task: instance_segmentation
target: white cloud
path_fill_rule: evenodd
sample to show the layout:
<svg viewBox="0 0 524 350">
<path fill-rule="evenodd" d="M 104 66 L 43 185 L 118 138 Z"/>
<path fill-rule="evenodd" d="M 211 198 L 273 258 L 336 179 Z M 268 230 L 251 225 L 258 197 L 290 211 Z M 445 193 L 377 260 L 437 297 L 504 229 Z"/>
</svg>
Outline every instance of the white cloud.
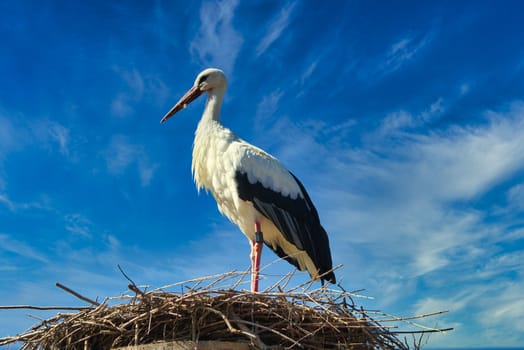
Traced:
<svg viewBox="0 0 524 350">
<path fill-rule="evenodd" d="M 265 35 L 261 40 L 258 45 L 256 49 L 256 53 L 257 57 L 263 54 L 280 36 L 284 30 L 289 24 L 290 18 L 295 7 L 297 3 L 295 2 L 291 2 L 284 6 L 276 18 L 270 24 Z"/>
<path fill-rule="evenodd" d="M 524 327 L 522 316 L 524 309 L 524 300 L 522 296 L 523 281 L 509 282 L 496 277 L 489 283 L 480 283 L 464 285 L 458 285 L 454 283 L 446 284 L 453 287 L 445 292 L 446 297 L 424 297 L 414 305 L 414 314 L 425 314 L 438 311 L 448 310 L 450 312 L 438 318 L 439 324 L 448 327 L 453 327 L 452 336 L 440 335 L 431 338 L 432 347 L 452 347 L 460 344 L 464 347 L 499 347 L 503 346 L 512 347 L 521 344 Z M 474 338 L 470 337 L 473 331 L 478 332 L 478 336 Z"/>
<path fill-rule="evenodd" d="M 105 158 L 108 171 L 112 174 L 116 175 L 120 175 L 127 169 L 129 165 L 135 161 L 137 155 L 141 153 L 141 148 L 135 145 L 130 144 L 125 136 L 121 135 L 115 135 L 112 139 L 110 144 L 107 148 L 105 152 Z"/>
<path fill-rule="evenodd" d="M 142 156 L 138 160 L 138 167 L 139 175 L 142 187 L 143 186 L 148 186 L 151 182 L 158 167 L 158 164 L 151 164 L 147 157 Z"/>
<path fill-rule="evenodd" d="M 154 76 L 146 76 L 146 85 L 148 93 L 146 95 L 158 106 L 162 106 L 166 100 L 170 97 L 170 90 L 161 78 Z"/>
<path fill-rule="evenodd" d="M 463 291 L 451 297 L 445 298 L 426 297 L 419 300 L 415 303 L 413 315 L 423 315 L 441 311 L 448 311 L 452 313 L 456 313 L 463 310 L 468 307 L 470 302 L 473 301 L 476 295 Z"/>
<path fill-rule="evenodd" d="M 507 192 L 507 197 L 508 201 L 511 206 L 514 206 L 520 209 L 524 209 L 524 184 L 520 183 L 521 184 L 517 184 L 510 188 Z"/>
<path fill-rule="evenodd" d="M 255 123 L 259 125 L 264 123 L 271 119 L 274 115 L 278 108 L 278 105 L 284 93 L 282 90 L 278 89 L 278 90 L 272 92 L 267 95 L 265 95 L 257 106 L 255 117 Z"/>
<path fill-rule="evenodd" d="M 317 59 L 317 60 L 311 63 L 297 80 L 293 83 L 297 85 L 296 89 L 298 90 L 297 98 L 298 97 L 302 97 L 307 91 L 307 87 L 312 85 L 310 81 L 309 81 L 311 77 L 315 71 L 320 60 L 321 59 Z"/>
<path fill-rule="evenodd" d="M 60 152 L 64 155 L 69 155 L 69 130 L 60 124 L 55 122 L 50 125 L 48 131 L 51 138 L 58 144 Z"/>
<path fill-rule="evenodd" d="M 381 122 L 379 128 L 374 136 L 379 138 L 383 138 L 389 136 L 398 136 L 399 133 L 403 133 L 407 130 L 423 126 L 436 120 L 445 112 L 444 102 L 442 98 L 439 98 L 428 107 L 415 115 L 405 110 L 402 110 L 389 113 Z"/>
<path fill-rule="evenodd" d="M 14 211 L 16 207 L 15 203 L 14 203 L 9 199 L 7 195 L 3 194 L 0 194 L 0 203 L 1 203 L 11 211 Z"/>
<path fill-rule="evenodd" d="M 475 274 L 475 278 L 482 280 L 486 280 L 495 278 L 504 274 L 511 273 L 515 273 L 519 274 L 524 275 L 524 251 L 516 251 L 512 252 L 506 253 L 491 256 Z M 508 241 L 512 241 L 509 238 Z"/>
<path fill-rule="evenodd" d="M 318 61 L 314 61 L 314 62 L 310 64 L 306 70 L 302 75 L 300 79 L 300 85 L 304 85 L 304 84 L 312 75 L 316 69 L 318 64 Z"/>
<path fill-rule="evenodd" d="M 111 105 L 111 114 L 117 117 L 125 117 L 132 114 L 134 110 L 131 106 L 130 102 L 130 98 L 127 94 L 123 93 L 120 93 L 112 100 Z"/>
<path fill-rule="evenodd" d="M 468 94 L 470 92 L 471 88 L 470 84 L 466 83 L 462 83 L 459 88 L 459 91 L 461 96 Z"/>
<path fill-rule="evenodd" d="M 52 152 L 56 151 L 72 160 L 73 156 L 71 150 L 71 144 L 79 141 L 72 138 L 70 129 L 59 122 L 46 118 L 34 118 L 27 122 L 24 118 L 17 118 L 18 124 L 13 123 L 10 115 L 6 114 L 5 115 L 0 114 L 0 163 L 9 153 L 20 150 L 34 143 L 39 147 Z"/>
<path fill-rule="evenodd" d="M 494 327 L 497 329 L 508 329 L 510 334 L 524 334 L 524 318 L 521 316 L 524 315 L 524 298 L 521 296 L 524 289 L 524 284 L 522 280 L 518 282 L 510 282 L 500 286 L 490 295 L 486 298 L 483 310 L 478 315 L 478 322 L 490 328 Z M 504 339 L 504 343 L 508 343 L 508 339 Z"/>
<path fill-rule="evenodd" d="M 407 36 L 392 44 L 386 54 L 383 61 L 380 66 L 380 69 L 384 75 L 397 70 L 403 66 L 407 62 L 413 59 L 431 40 L 431 34 L 427 34 L 427 35 L 420 37 Z"/>
<path fill-rule="evenodd" d="M 233 28 L 233 19 L 235 10 L 238 4 L 238 0 L 223 0 L 218 2 L 210 1 L 204 2 L 200 10 L 200 28 L 195 38 L 191 41 L 189 49 L 192 55 L 200 62 L 206 66 L 212 66 L 223 69 L 228 75 L 232 74 L 235 62 L 243 42 L 243 37 Z"/>
<path fill-rule="evenodd" d="M 127 172 L 132 165 L 136 165 L 136 167 L 142 186 L 148 186 L 151 181 L 158 166 L 159 165 L 151 163 L 143 147 L 143 146 L 130 143 L 126 137 L 122 135 L 115 135 L 108 146 L 103 153 L 105 158 L 107 169 L 110 174 L 120 176 Z"/>
<path fill-rule="evenodd" d="M 524 103 L 515 103 L 503 111 L 485 113 L 485 122 L 467 126 L 454 126 L 420 135 L 412 126 L 439 115 L 444 108 L 442 100 L 438 99 L 424 111 L 415 115 L 407 111 L 387 116 L 377 130 L 370 130 L 361 149 L 342 139 L 335 143 L 318 143 L 316 137 L 330 135 L 334 140 L 337 129 L 328 131 L 324 128 L 292 123 L 286 118 L 279 119 L 270 133 L 275 153 L 302 179 L 318 209 L 321 218 L 330 235 L 335 263 L 342 263 L 346 266 L 342 273 L 350 276 L 352 286 L 363 286 L 379 300 L 397 301 L 412 295 L 417 288 L 408 281 L 425 279 L 426 283 L 438 289 L 451 284 L 463 287 L 464 283 L 485 284 L 488 273 L 494 276 L 510 272 L 521 274 L 522 265 L 517 263 L 522 254 L 518 253 L 493 260 L 496 253 L 496 246 L 501 243 L 509 244 L 523 235 L 511 227 L 511 222 L 485 222 L 487 213 L 469 204 L 524 169 Z M 462 311 L 465 306 L 450 291 L 441 299 Z M 518 203 L 520 188 L 516 187 L 508 192 L 508 200 Z M 395 138 L 375 136 L 385 129 L 398 130 Z M 477 291 L 470 297 L 477 302 L 481 293 Z M 481 261 L 489 262 L 483 271 L 479 265 Z M 394 288 L 401 280 L 406 288 Z M 317 171 L 300 171 L 301 167 Z"/>
<path fill-rule="evenodd" d="M 366 163 L 365 176 L 389 188 L 392 193 L 399 197 L 403 196 L 412 200 L 419 197 L 438 201 L 467 200 L 482 194 L 495 183 L 514 173 L 524 165 L 524 140 L 519 136 L 524 130 L 524 105 L 516 104 L 506 113 L 488 113 L 487 125 L 475 127 L 452 127 L 446 130 L 435 131 L 429 134 L 417 134 L 408 130 L 398 134 L 394 141 L 383 137 L 385 129 L 392 129 L 414 125 L 414 118 L 406 112 L 391 115 L 385 118 L 380 133 L 372 132 L 366 139 L 366 148 L 374 154 L 384 154 L 388 157 L 372 160 L 373 155 L 368 155 L 360 160 Z M 355 167 L 354 160 L 349 159 L 353 164 L 348 167 Z"/>
<path fill-rule="evenodd" d="M 145 84 L 144 79 L 139 71 L 135 68 L 131 69 L 133 70 L 127 71 L 121 71 L 121 75 L 124 80 L 129 88 L 133 98 L 139 100 L 141 99 L 144 94 Z"/>
<path fill-rule="evenodd" d="M 426 33 L 421 33 L 409 34 L 397 40 L 391 44 L 382 52 L 373 57 L 366 57 L 366 59 L 357 59 L 349 64 L 346 70 L 355 70 L 355 74 L 363 81 L 369 83 L 376 83 L 376 82 L 416 61 L 418 57 L 429 46 L 436 32 L 430 31 Z"/>
<path fill-rule="evenodd" d="M 65 227 L 67 231 L 73 234 L 82 236 L 86 238 L 90 238 L 91 234 L 92 222 L 84 216 L 80 214 L 76 213 L 77 214 L 69 214 L 64 217 L 65 223 Z"/>
<path fill-rule="evenodd" d="M 45 198 L 38 201 L 24 202 L 18 202 L 12 199 L 5 193 L 0 192 L 0 204 L 2 204 L 10 211 L 14 213 L 20 210 L 37 209 L 49 209 L 47 204 Z"/>
<path fill-rule="evenodd" d="M 420 113 L 419 118 L 422 122 L 428 123 L 432 122 L 436 119 L 441 115 L 442 115 L 445 110 L 443 103 L 443 99 L 439 98 L 429 106 L 429 108 Z"/>
<path fill-rule="evenodd" d="M 24 242 L 12 238 L 6 234 L 0 234 L 0 252 L 10 252 L 30 259 L 39 261 L 47 264 L 47 260 L 45 257 L 32 247 Z"/>
<path fill-rule="evenodd" d="M 113 69 L 120 77 L 124 84 L 122 91 L 118 92 L 111 102 L 110 109 L 112 115 L 121 118 L 127 117 L 133 114 L 135 110 L 135 106 L 141 101 L 145 99 L 159 105 L 164 103 L 169 94 L 169 90 L 161 78 L 155 75 L 142 73 L 134 67 L 127 70 L 120 67 L 114 67 Z"/>
<path fill-rule="evenodd" d="M 389 114 L 383 119 L 381 123 L 380 132 L 381 136 L 389 134 L 405 128 L 410 128 L 416 125 L 415 118 L 409 113 L 403 110 L 399 111 L 393 112 Z"/>
<path fill-rule="evenodd" d="M 125 70 L 118 67 L 113 68 L 120 76 L 125 83 L 125 92 L 119 92 L 111 103 L 111 114 L 117 117 L 125 117 L 131 115 L 134 111 L 134 104 L 142 99 L 145 91 L 145 84 L 143 76 L 137 69 Z"/>
<path fill-rule="evenodd" d="M 54 120 L 46 118 L 40 119 L 34 120 L 30 123 L 29 128 L 32 134 L 32 139 L 37 142 L 38 146 L 41 147 L 49 152 L 58 152 L 69 160 L 74 162 L 77 158 L 74 148 L 77 145 L 82 142 L 81 138 L 72 136 L 71 129 Z"/>
</svg>

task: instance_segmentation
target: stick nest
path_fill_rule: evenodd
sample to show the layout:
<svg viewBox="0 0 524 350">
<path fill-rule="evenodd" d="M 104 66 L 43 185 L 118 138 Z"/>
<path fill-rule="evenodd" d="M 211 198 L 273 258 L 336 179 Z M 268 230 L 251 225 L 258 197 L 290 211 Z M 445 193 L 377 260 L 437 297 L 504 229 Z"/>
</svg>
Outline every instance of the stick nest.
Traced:
<svg viewBox="0 0 524 350">
<path fill-rule="evenodd" d="M 249 343 L 252 349 L 409 349 L 408 345 L 397 338 L 399 332 L 394 332 L 395 327 L 386 327 L 379 323 L 403 320 L 391 317 L 377 321 L 370 316 L 370 312 L 354 306 L 354 293 L 324 288 L 310 290 L 312 284 L 303 285 L 286 292 L 282 291 L 282 284 L 277 284 L 258 294 L 234 289 L 240 282 L 223 289 L 218 284 L 237 275 L 233 272 L 216 277 L 199 279 L 168 286 L 181 288 L 181 292 L 167 292 L 165 287 L 144 293 L 133 283 L 128 286 L 135 294 L 106 299 L 101 303 L 94 302 L 91 306 L 79 309 L 77 313 L 61 313 L 40 323 L 25 333 L 14 337 L 0 339 L 0 345 L 22 341 L 21 349 L 107 349 L 132 345 L 147 344 L 160 341 L 221 341 Z M 440 330 L 426 330 L 411 333 L 422 333 Z"/>
</svg>

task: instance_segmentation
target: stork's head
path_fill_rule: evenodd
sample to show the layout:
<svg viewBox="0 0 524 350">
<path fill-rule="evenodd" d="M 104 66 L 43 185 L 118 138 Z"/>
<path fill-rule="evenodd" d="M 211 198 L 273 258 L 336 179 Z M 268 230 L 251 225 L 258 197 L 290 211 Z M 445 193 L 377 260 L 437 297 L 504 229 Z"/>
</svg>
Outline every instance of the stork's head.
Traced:
<svg viewBox="0 0 524 350">
<path fill-rule="evenodd" d="M 179 111 L 187 107 L 188 104 L 205 92 L 210 92 L 216 89 L 225 90 L 227 83 L 226 78 L 222 70 L 214 68 L 207 68 L 198 75 L 192 88 L 186 92 L 186 93 L 161 120 L 161 124 Z"/>
</svg>

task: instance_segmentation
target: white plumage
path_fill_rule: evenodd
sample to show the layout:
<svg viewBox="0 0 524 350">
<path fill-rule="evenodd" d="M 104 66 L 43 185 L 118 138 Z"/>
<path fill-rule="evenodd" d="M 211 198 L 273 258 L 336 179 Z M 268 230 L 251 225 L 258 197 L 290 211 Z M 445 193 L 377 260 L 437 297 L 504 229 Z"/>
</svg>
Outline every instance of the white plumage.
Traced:
<svg viewBox="0 0 524 350">
<path fill-rule="evenodd" d="M 302 270 L 308 270 L 312 278 L 335 282 L 335 276 L 331 270 L 332 265 L 327 234 L 320 224 L 317 212 L 303 186 L 278 160 L 264 151 L 244 141 L 220 123 L 220 110 L 226 88 L 226 78 L 221 70 L 211 68 L 205 70 L 198 75 L 193 86 L 162 119 L 163 122 L 186 106 L 204 92 L 208 94 L 205 110 L 196 130 L 193 149 L 192 171 L 198 190 L 203 188 L 211 192 L 217 203 L 219 211 L 237 225 L 250 240 L 253 248 L 255 237 L 255 225 L 262 230 L 264 242 L 279 255 Z M 253 273 L 256 273 L 256 285 L 251 288 L 256 291 L 258 283 L 258 266 L 253 266 Z"/>
</svg>

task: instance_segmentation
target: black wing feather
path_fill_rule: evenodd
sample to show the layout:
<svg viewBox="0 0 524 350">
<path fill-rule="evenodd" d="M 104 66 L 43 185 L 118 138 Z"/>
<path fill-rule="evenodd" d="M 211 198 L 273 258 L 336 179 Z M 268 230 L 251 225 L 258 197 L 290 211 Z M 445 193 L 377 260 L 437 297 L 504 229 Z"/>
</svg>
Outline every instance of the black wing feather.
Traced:
<svg viewBox="0 0 524 350">
<path fill-rule="evenodd" d="M 299 249 L 305 251 L 319 270 L 320 275 L 325 274 L 320 278 L 335 284 L 336 278 L 332 270 L 332 261 L 327 233 L 321 225 L 318 213 L 304 187 L 300 181 L 291 173 L 301 190 L 304 198 L 298 197 L 294 199 L 264 187 L 259 181 L 254 184 L 249 182 L 247 174 L 237 171 L 235 175 L 239 195 L 242 200 L 251 201 L 256 209 L 262 213 L 265 217 L 271 220 L 289 242 L 293 244 Z M 269 246 L 279 257 L 283 258 L 295 266 L 299 267 L 296 260 L 286 255 L 280 247 L 275 248 Z"/>
</svg>

